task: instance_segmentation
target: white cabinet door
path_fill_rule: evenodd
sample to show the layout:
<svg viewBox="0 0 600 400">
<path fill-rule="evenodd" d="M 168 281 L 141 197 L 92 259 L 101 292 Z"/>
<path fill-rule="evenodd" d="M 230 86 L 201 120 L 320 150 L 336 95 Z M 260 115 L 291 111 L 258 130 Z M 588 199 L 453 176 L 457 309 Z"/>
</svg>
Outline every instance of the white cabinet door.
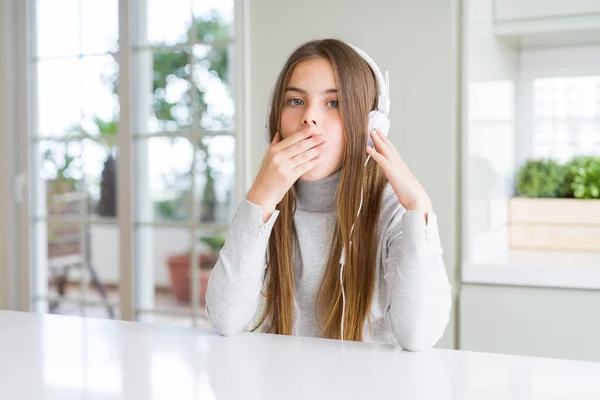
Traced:
<svg viewBox="0 0 600 400">
<path fill-rule="evenodd" d="M 600 0 L 577 0 L 573 1 L 565 0 L 494 0 L 495 19 L 499 21 L 532 19 L 538 19 L 575 16 L 581 16 L 593 14 L 600 14 Z"/>
<path fill-rule="evenodd" d="M 600 320 L 598 312 L 600 308 L 600 291 L 521 287 L 476 285 L 464 284 L 462 288 L 460 302 L 460 350 L 492 352 L 521 355 L 600 361 Z"/>
</svg>

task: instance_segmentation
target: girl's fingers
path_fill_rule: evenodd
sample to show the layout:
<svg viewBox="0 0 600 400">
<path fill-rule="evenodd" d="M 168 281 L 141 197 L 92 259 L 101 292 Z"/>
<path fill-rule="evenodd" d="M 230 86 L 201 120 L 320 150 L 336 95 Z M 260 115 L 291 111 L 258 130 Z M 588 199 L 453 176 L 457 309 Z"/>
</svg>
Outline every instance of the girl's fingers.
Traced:
<svg viewBox="0 0 600 400">
<path fill-rule="evenodd" d="M 385 169 L 391 167 L 391 163 L 390 162 L 386 157 L 381 154 L 374 148 L 370 146 L 367 146 L 367 153 L 379 164 Z"/>
<path fill-rule="evenodd" d="M 277 132 L 274 137 L 271 143 L 271 146 L 274 146 L 278 144 L 281 140 L 281 138 L 279 132 Z"/>
<path fill-rule="evenodd" d="M 299 165 L 292 169 L 294 173 L 294 178 L 297 179 L 301 176 L 315 167 L 321 159 L 322 157 L 321 153 L 315 157 L 304 163 Z"/>
<path fill-rule="evenodd" d="M 311 148 L 299 154 L 294 156 L 289 159 L 290 164 L 290 168 L 293 169 L 317 157 L 321 154 L 321 150 L 322 144 Z"/>
<path fill-rule="evenodd" d="M 380 152 L 386 156 L 389 160 L 396 159 L 401 159 L 395 147 L 388 138 L 384 135 L 382 131 L 376 130 L 375 136 L 372 136 L 375 144 L 377 139 L 378 137 L 381 148 Z"/>
<path fill-rule="evenodd" d="M 281 151 L 302 141 L 310 137 L 315 133 L 313 129 L 306 128 L 289 136 L 285 140 L 281 140 L 281 143 L 277 147 L 277 151 Z"/>
<path fill-rule="evenodd" d="M 391 152 L 387 143 L 382 139 L 382 135 L 377 131 L 379 130 L 371 130 L 370 134 L 373 140 L 377 152 L 387 157 L 388 159 L 391 154 Z"/>
<path fill-rule="evenodd" d="M 315 148 L 319 148 L 325 141 L 325 134 L 314 135 L 297 143 L 293 145 L 288 147 L 284 150 L 282 150 L 282 153 L 285 154 L 285 157 L 291 159 L 302 154 L 311 149 Z"/>
<path fill-rule="evenodd" d="M 379 134 L 382 139 L 390 149 L 395 156 L 399 158 L 400 158 L 396 148 L 395 147 L 391 142 L 387 136 L 383 135 L 382 131 L 381 133 L 380 131 Z"/>
</svg>

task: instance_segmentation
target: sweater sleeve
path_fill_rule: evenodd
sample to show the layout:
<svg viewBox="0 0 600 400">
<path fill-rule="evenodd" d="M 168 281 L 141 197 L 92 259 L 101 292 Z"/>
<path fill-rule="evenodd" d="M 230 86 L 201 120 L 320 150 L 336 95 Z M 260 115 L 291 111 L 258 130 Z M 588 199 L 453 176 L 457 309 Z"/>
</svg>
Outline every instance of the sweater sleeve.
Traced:
<svg viewBox="0 0 600 400">
<path fill-rule="evenodd" d="M 263 224 L 261 207 L 243 199 L 236 212 L 230 226 L 225 243 L 220 252 L 218 260 L 211 273 L 208 283 L 206 298 L 207 313 L 214 327 L 220 334 L 229 336 L 251 329 L 259 304 L 266 266 L 266 252 L 268 244 L 268 240 L 279 211 L 275 211 L 267 222 Z"/>
<path fill-rule="evenodd" d="M 402 211 L 395 215 L 387 229 L 385 236 L 387 253 L 384 257 L 384 275 L 387 289 L 386 318 L 400 346 L 406 350 L 417 351 L 433 347 L 441 337 L 449 321 L 452 301 L 451 288 L 442 256 L 443 252 L 441 247 L 436 214 L 432 212 L 428 213 L 426 223 L 424 211 Z"/>
</svg>

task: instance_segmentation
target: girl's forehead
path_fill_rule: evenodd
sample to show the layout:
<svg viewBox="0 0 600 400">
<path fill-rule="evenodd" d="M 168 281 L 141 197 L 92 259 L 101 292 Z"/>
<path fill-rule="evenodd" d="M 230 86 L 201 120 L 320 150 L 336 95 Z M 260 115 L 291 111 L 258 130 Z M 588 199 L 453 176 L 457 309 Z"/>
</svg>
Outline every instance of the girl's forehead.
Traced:
<svg viewBox="0 0 600 400">
<path fill-rule="evenodd" d="M 330 61 L 323 58 L 317 58 L 303 61 L 296 65 L 291 75 L 287 86 L 298 87 L 306 91 L 315 91 L 320 92 L 324 90 L 333 89 L 337 88 L 334 71 Z"/>
</svg>

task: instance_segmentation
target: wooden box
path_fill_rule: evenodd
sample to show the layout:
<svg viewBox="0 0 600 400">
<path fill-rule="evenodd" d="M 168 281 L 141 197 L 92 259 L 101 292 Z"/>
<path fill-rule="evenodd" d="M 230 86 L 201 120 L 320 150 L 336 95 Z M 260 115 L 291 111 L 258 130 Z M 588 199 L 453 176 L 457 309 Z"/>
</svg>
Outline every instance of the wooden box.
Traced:
<svg viewBox="0 0 600 400">
<path fill-rule="evenodd" d="M 588 251 L 600 251 L 600 200 L 570 199 L 540 199 L 515 197 L 510 200 L 509 211 L 510 226 L 509 231 L 511 247 L 522 249 Z"/>
</svg>

